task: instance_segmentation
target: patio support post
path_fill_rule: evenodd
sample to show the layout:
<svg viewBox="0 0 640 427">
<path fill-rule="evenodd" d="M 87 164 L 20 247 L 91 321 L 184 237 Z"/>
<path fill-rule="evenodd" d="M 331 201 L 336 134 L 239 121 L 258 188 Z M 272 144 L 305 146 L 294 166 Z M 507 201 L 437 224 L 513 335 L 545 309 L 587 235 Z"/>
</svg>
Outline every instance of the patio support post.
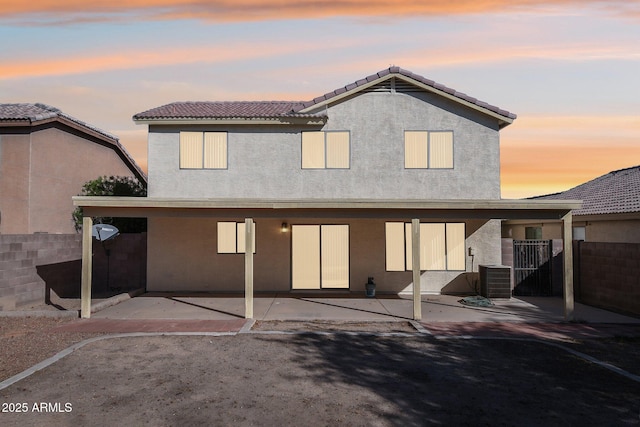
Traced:
<svg viewBox="0 0 640 427">
<path fill-rule="evenodd" d="M 245 318 L 249 319 L 254 317 L 253 310 L 253 243 L 254 239 L 253 224 L 253 220 L 250 218 L 246 218 L 245 221 Z"/>
<path fill-rule="evenodd" d="M 91 314 L 91 299 L 92 277 L 92 233 L 93 221 L 91 217 L 83 217 L 82 234 L 82 260 L 81 283 L 81 318 L 90 318 Z"/>
<path fill-rule="evenodd" d="M 572 214 L 570 210 L 562 219 L 563 225 L 564 277 L 563 283 L 564 283 L 563 291 L 564 303 L 564 317 L 566 321 L 572 321 L 574 318 L 574 300 L 573 277 L 573 266 L 572 219 Z"/>
<path fill-rule="evenodd" d="M 413 282 L 413 320 L 421 320 L 422 317 L 421 312 L 421 286 L 420 263 L 420 219 L 412 219 L 411 235 L 412 237 L 412 260 Z"/>
</svg>

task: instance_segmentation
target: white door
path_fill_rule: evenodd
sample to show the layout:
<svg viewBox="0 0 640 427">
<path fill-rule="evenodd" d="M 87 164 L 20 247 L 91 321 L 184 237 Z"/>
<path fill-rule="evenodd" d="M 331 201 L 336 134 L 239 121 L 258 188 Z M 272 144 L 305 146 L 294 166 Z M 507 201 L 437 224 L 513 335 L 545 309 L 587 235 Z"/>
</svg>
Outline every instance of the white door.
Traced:
<svg viewBox="0 0 640 427">
<path fill-rule="evenodd" d="M 292 225 L 292 289 L 349 289 L 349 225 Z"/>
</svg>

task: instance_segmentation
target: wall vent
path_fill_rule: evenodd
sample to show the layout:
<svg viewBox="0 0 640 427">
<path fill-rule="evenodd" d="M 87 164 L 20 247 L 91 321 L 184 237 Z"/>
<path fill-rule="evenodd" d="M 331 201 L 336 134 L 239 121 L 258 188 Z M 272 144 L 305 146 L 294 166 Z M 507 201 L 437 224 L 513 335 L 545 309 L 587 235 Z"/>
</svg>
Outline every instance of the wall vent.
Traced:
<svg viewBox="0 0 640 427">
<path fill-rule="evenodd" d="M 412 84 L 401 79 L 398 79 L 394 77 L 386 80 L 375 85 L 369 87 L 363 90 L 364 93 L 395 93 L 393 92 L 402 93 L 417 93 L 424 92 L 424 89 L 418 87 Z"/>
<path fill-rule="evenodd" d="M 392 89 L 392 85 L 391 80 L 393 79 L 389 79 L 375 85 L 369 87 L 364 90 L 363 92 L 368 93 L 391 93 Z"/>
</svg>

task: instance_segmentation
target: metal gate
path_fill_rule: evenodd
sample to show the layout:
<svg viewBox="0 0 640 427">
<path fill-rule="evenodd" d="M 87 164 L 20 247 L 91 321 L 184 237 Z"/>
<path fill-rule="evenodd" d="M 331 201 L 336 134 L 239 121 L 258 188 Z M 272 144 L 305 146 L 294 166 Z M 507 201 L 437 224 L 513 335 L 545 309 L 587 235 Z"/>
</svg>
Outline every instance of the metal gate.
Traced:
<svg viewBox="0 0 640 427">
<path fill-rule="evenodd" d="M 514 240 L 514 295 L 521 296 L 550 296 L 552 293 L 552 240 Z"/>
</svg>

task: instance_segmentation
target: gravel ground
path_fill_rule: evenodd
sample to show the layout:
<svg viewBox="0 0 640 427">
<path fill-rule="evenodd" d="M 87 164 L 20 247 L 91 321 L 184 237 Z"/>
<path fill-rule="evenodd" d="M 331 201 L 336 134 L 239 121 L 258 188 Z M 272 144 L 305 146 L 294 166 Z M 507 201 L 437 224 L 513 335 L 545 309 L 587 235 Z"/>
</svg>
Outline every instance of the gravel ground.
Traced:
<svg viewBox="0 0 640 427">
<path fill-rule="evenodd" d="M 56 354 L 60 351 L 76 343 L 101 334 L 91 333 L 77 333 L 61 332 L 51 333 L 50 329 L 63 324 L 78 319 L 70 318 L 61 319 L 45 317 L 0 317 L 0 366 L 0 381 L 4 380 L 23 371 L 28 368 Z"/>
<path fill-rule="evenodd" d="M 258 425 L 262 426 L 313 425 L 387 426 L 430 425 L 640 425 L 640 384 L 551 346 L 540 343 L 505 340 L 439 340 L 417 333 L 409 322 L 256 322 L 252 331 L 297 331 L 294 335 L 243 334 L 229 337 L 170 337 L 116 338 L 92 343 L 0 392 L 0 426 L 44 425 L 113 425 L 114 421 L 126 425 Z M 52 356 L 75 343 L 104 334 L 59 332 L 51 329 L 77 319 L 41 317 L 0 317 L 0 382 Z M 640 338 L 621 338 L 580 340 L 560 343 L 640 376 Z M 402 337 L 340 333 L 344 332 L 401 333 Z M 17 403 L 27 405 L 27 413 L 6 412 Z M 47 406 L 46 414 L 33 409 L 44 402 Z M 335 332 L 330 336 L 304 332 Z"/>
<path fill-rule="evenodd" d="M 59 319 L 44 317 L 0 317 L 0 378 L 0 382 L 54 355 L 72 345 L 89 338 L 107 334 L 99 333 L 50 332 L 51 329 L 78 319 L 70 318 Z M 621 368 L 640 377 L 640 337 L 618 337 L 605 339 L 576 340 L 569 342 L 560 342 L 565 346 Z M 315 331 L 338 332 L 342 331 L 357 332 L 416 333 L 415 328 L 408 322 L 351 322 L 329 321 L 305 322 L 283 321 L 257 321 L 253 327 L 252 331 Z"/>
<path fill-rule="evenodd" d="M 417 334 L 411 337 L 384 337 L 367 335 L 302 333 L 291 335 L 244 334 L 224 337 L 174 336 L 111 339 L 91 343 L 43 370 L 0 392 L 0 404 L 24 405 L 25 412 L 8 411 L 0 414 L 0 424 L 4 426 L 85 425 L 121 425 L 308 426 L 517 425 L 635 425 L 640 421 L 640 384 L 553 347 L 538 343 L 504 340 L 440 340 Z"/>
</svg>

